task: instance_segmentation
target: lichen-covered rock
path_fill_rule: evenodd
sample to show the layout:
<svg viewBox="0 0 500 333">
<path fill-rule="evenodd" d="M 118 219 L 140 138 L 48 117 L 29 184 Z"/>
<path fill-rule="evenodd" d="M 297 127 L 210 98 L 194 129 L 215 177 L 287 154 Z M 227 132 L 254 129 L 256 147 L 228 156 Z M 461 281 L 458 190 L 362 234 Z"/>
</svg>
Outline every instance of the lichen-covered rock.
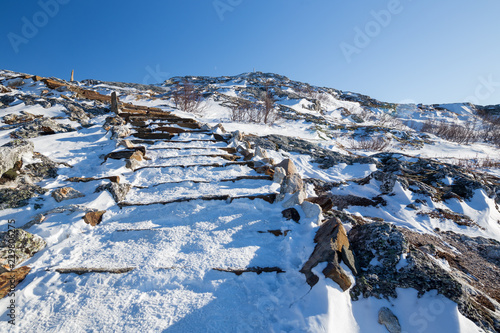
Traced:
<svg viewBox="0 0 500 333">
<path fill-rule="evenodd" d="M 14 140 L 0 147 L 0 175 L 11 169 L 15 166 L 15 163 L 21 160 L 23 155 L 28 154 L 33 154 L 34 145 L 32 142 L 25 140 Z"/>
<path fill-rule="evenodd" d="M 478 237 L 474 238 L 449 232 L 440 232 L 438 237 L 431 235 L 418 233 L 383 222 L 376 222 L 367 224 L 359 224 L 353 227 L 349 234 L 349 240 L 357 262 L 361 269 L 356 277 L 356 284 L 351 290 L 351 296 L 355 301 L 360 297 L 397 298 L 396 288 L 414 288 L 421 295 L 430 290 L 434 290 L 457 303 L 460 312 L 485 330 L 496 331 L 500 330 L 500 308 L 488 299 L 500 300 L 500 288 L 495 281 L 500 280 L 500 268 L 495 260 L 486 255 L 488 247 L 500 245 L 498 242 Z M 450 268 L 445 270 L 439 260 L 447 260 Z"/>
<path fill-rule="evenodd" d="M 28 259 L 41 250 L 46 246 L 46 242 L 39 236 L 30 233 L 21 229 L 12 229 L 7 232 L 0 233 L 0 266 L 10 266 L 6 268 L 12 269 Z"/>
<path fill-rule="evenodd" d="M 401 327 L 398 319 L 390 309 L 386 307 L 382 307 L 379 311 L 378 316 L 378 323 L 385 326 L 387 330 L 391 333 L 401 333 Z"/>
<path fill-rule="evenodd" d="M 78 198 L 86 196 L 85 195 L 78 191 L 70 187 L 65 187 L 54 190 L 52 193 L 52 197 L 58 202 L 60 202 L 64 200 L 68 200 Z"/>
<path fill-rule="evenodd" d="M 27 184 L 22 184 L 14 188 L 6 188 L 0 189 L 0 210 L 11 208 L 17 208 L 22 207 L 28 205 L 30 199 L 39 195 L 39 194 L 43 194 L 48 191 L 37 185 Z"/>
<path fill-rule="evenodd" d="M 89 114 L 88 114 L 80 107 L 76 105 L 72 104 L 68 104 L 66 107 L 70 120 L 76 121 L 80 123 L 83 126 L 88 126 L 90 121 L 90 119 Z"/>
</svg>

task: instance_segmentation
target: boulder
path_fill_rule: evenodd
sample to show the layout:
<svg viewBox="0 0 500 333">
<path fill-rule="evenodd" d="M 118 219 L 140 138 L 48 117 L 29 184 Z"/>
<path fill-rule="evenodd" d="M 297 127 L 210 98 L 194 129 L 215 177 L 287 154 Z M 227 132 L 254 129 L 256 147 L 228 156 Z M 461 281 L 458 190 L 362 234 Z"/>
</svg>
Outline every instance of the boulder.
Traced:
<svg viewBox="0 0 500 333">
<path fill-rule="evenodd" d="M 7 232 L 0 233 L 0 265 L 11 269 L 10 265 L 16 266 L 30 258 L 36 253 L 43 249 L 46 245 L 46 242 L 40 237 L 30 233 L 22 229 L 12 229 Z M 8 246 L 12 244 L 15 246 Z"/>
<path fill-rule="evenodd" d="M 305 214 L 307 218 L 312 218 L 319 217 L 322 213 L 322 209 L 318 204 L 312 203 L 308 201 L 305 201 L 301 203 L 301 207 Z"/>
<path fill-rule="evenodd" d="M 112 126 L 111 129 L 112 136 L 111 137 L 112 139 L 123 138 L 127 137 L 131 134 L 131 130 L 126 126 L 122 125 L 118 126 Z"/>
<path fill-rule="evenodd" d="M 289 175 L 296 174 L 297 172 L 297 170 L 292 160 L 288 159 L 285 159 L 275 166 L 277 167 L 280 167 L 284 169 L 286 173 L 287 177 Z"/>
<path fill-rule="evenodd" d="M 52 192 L 52 197 L 58 202 L 60 202 L 64 200 L 68 200 L 78 198 L 86 196 L 85 195 L 78 191 L 70 187 L 65 187 L 57 189 L 56 190 Z"/>
<path fill-rule="evenodd" d="M 0 175 L 11 169 L 15 166 L 15 163 L 21 160 L 23 155 L 28 154 L 33 154 L 34 146 L 32 142 L 25 140 L 14 140 L 0 147 Z"/>
<path fill-rule="evenodd" d="M 255 150 L 255 156 L 258 157 L 262 159 L 268 159 L 269 157 L 266 151 L 259 146 L 257 146 Z"/>
<path fill-rule="evenodd" d="M 273 181 L 276 183 L 281 184 L 286 176 L 286 172 L 284 168 L 280 167 L 276 167 L 274 170 Z"/>
<path fill-rule="evenodd" d="M 282 211 L 282 216 L 288 220 L 292 219 L 293 220 L 297 223 L 300 221 L 300 215 L 296 209 L 294 208 L 288 208 Z"/>
<path fill-rule="evenodd" d="M 305 191 L 301 190 L 297 192 L 296 192 L 287 200 L 282 203 L 282 207 L 287 208 L 289 208 L 297 205 L 301 205 L 304 201 L 306 197 Z M 282 199 L 279 194 L 277 200 L 280 201 L 284 200 L 284 198 Z M 278 200 L 278 198 L 280 199 L 282 200 Z"/>
<path fill-rule="evenodd" d="M 82 126 L 86 126 L 89 125 L 90 118 L 88 114 L 81 108 L 77 106 L 72 104 L 68 104 L 66 107 L 68 111 L 69 112 L 67 112 L 71 120 L 79 122 Z"/>
<path fill-rule="evenodd" d="M 20 113 L 22 113 L 20 115 L 14 114 L 9 114 L 3 117 L 3 122 L 6 124 L 17 124 L 29 122 L 35 120 L 35 119 L 43 117 L 44 116 L 39 115 L 35 115 L 25 111 L 21 111 Z"/>
<path fill-rule="evenodd" d="M 386 307 L 382 307 L 379 311 L 378 316 L 378 323 L 385 326 L 387 330 L 391 333 L 401 333 L 401 327 L 398 319 L 390 309 Z"/>
<path fill-rule="evenodd" d="M 30 199 L 41 194 L 43 194 L 48 191 L 37 185 L 27 184 L 20 184 L 14 188 L 4 188 L 0 189 L 0 210 L 4 209 L 13 208 L 18 208 L 23 207 L 28 205 Z"/>
<path fill-rule="evenodd" d="M 280 188 L 280 194 L 284 194 L 289 193 L 293 194 L 303 189 L 303 182 L 299 174 L 295 173 L 293 174 L 287 175 L 283 180 L 283 181 Z"/>
<path fill-rule="evenodd" d="M 85 222 L 86 223 L 91 225 L 92 226 L 96 226 L 102 222 L 102 218 L 104 214 L 107 211 L 96 211 L 94 212 L 89 212 L 85 214 L 83 218 Z"/>
</svg>

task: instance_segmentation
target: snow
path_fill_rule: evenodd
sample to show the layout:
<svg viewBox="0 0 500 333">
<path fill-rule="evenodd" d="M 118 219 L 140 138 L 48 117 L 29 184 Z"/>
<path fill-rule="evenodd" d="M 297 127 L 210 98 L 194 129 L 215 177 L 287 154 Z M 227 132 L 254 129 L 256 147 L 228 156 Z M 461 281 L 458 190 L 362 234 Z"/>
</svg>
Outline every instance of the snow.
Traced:
<svg viewBox="0 0 500 333">
<path fill-rule="evenodd" d="M 457 304 L 431 290 L 419 298 L 415 289 L 397 289 L 397 299 L 362 299 L 355 301 L 321 273 L 326 263 L 313 268 L 321 280 L 311 289 L 299 271 L 314 249 L 314 236 L 318 227 L 316 218 L 307 219 L 299 205 L 300 224 L 283 219 L 281 205 L 246 198 L 207 201 L 201 197 L 228 195 L 232 197 L 276 193 L 280 187 L 270 180 L 223 180 L 259 175 L 246 165 L 233 165 L 221 157 L 206 155 L 225 154 L 226 143 L 208 141 L 214 137 L 203 133 L 182 133 L 172 141 L 159 141 L 146 145 L 148 160 L 141 162 L 141 169 L 135 171 L 125 168 L 124 160 L 102 160 L 109 152 L 122 150 L 102 127 L 103 117 L 93 118 L 94 127 L 82 128 L 71 122 L 78 131 L 33 138 L 35 150 L 55 161 L 70 164 L 72 168 L 61 166 L 57 178 L 43 181 L 40 185 L 50 190 L 69 185 L 86 196 L 62 202 L 105 211 L 101 225 L 92 228 L 82 220 L 83 211 L 47 215 L 46 221 L 27 230 L 46 239 L 48 246 L 23 264 L 31 266 L 31 272 L 16 290 L 18 332 L 85 332 L 90 331 L 155 332 L 387 332 L 377 321 L 379 308 L 389 307 L 399 319 L 403 332 L 482 332 L 472 322 L 459 313 Z M 405 207 L 416 199 L 427 199 L 405 189 L 398 181 L 391 196 L 385 195 L 387 206 L 345 208 L 346 212 L 366 218 L 382 218 L 388 222 L 423 233 L 432 233 L 435 227 L 473 236 L 479 235 L 500 240 L 500 213 L 495 207 L 495 202 L 479 189 L 469 201 L 450 200 L 442 204 L 427 200 L 428 209 L 445 208 L 468 215 L 484 229 L 458 226 L 454 223 L 421 216 Z M 234 123 L 229 120 L 229 109 L 210 99 L 204 103 L 204 113 L 195 115 L 173 109 L 167 101 L 125 97 L 121 100 L 139 105 L 155 106 L 183 117 L 193 118 L 212 125 L 222 122 L 227 131 L 237 130 L 256 135 L 281 134 L 309 140 L 334 151 L 346 153 L 341 136 L 323 136 L 306 121 L 281 120 L 272 125 Z M 331 190 L 331 194 L 373 197 L 380 194 L 379 183 L 373 179 L 366 186 L 353 183 L 377 170 L 376 164 L 339 164 L 323 170 L 308 155 L 268 151 L 273 159 L 291 158 L 302 177 L 343 183 Z M 411 156 L 443 158 L 499 156 L 498 149 L 486 144 L 461 145 L 434 138 L 433 144 L 403 149 L 399 146 L 391 148 Z M 426 115 L 414 105 L 402 105 L 396 110 L 401 120 L 422 121 L 430 117 L 467 121 L 473 114 L 464 104 L 442 105 L 443 110 Z M 101 177 L 120 176 L 121 182 L 133 185 L 124 201 L 129 204 L 150 204 L 142 206 L 119 207 L 107 191 L 95 193 L 96 187 L 108 181 L 97 180 L 86 183 L 69 183 L 68 177 Z M 343 117 L 341 108 L 358 115 L 364 111 L 359 102 L 340 101 L 331 94 L 319 93 L 325 118 L 333 123 L 350 124 L 349 117 Z M 0 211 L 0 228 L 5 231 L 8 219 L 15 219 L 20 226 L 32 220 L 36 215 L 61 206 L 49 194 L 44 195 L 43 208 L 37 211 L 31 206 Z M 15 104 L 0 110 L 0 116 L 25 111 L 50 117 L 66 117 L 62 104 L 47 108 Z M 134 267 L 126 274 L 60 274 L 55 269 L 76 267 L 105 268 Z M 243 269 L 250 267 L 280 267 L 285 273 L 246 273 L 238 275 L 213 269 Z M 246 87 L 247 81 L 230 80 L 222 84 L 222 94 L 233 97 L 239 96 L 238 87 Z M 284 100 L 278 102 L 304 114 L 318 114 L 301 106 L 312 104 L 308 99 Z M 9 299 L 0 299 L 0 331 L 10 330 L 5 311 Z M 39 95 L 44 87 L 41 83 L 28 82 L 18 90 L 23 93 Z M 1 130 L 0 145 L 10 141 L 9 130 Z M 111 85 L 98 85 L 99 91 L 108 94 L 115 88 Z M 286 235 L 275 237 L 268 230 L 290 230 Z M 176 200 L 181 198 L 194 200 L 161 205 L 156 203 Z M 397 269 L 407 266 L 406 256 L 402 254 Z M 373 113 L 384 114 L 385 110 L 377 109 Z M 203 166 L 217 162 L 223 166 Z M 445 179 L 446 184 L 452 184 L 454 179 Z M 26 157 L 25 163 L 36 162 Z M 131 92 L 136 89 L 119 88 Z M 366 124 L 377 124 L 368 119 Z M 353 280 L 348 268 L 343 267 Z"/>
</svg>

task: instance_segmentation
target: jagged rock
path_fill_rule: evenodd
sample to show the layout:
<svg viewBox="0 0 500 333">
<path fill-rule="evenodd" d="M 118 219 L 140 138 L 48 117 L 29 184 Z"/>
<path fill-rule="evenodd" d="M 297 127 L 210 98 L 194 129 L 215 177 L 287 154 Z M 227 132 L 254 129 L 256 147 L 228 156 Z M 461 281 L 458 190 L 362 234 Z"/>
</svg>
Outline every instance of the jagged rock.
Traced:
<svg viewBox="0 0 500 333">
<path fill-rule="evenodd" d="M 6 188 L 0 189 L 0 210 L 10 208 L 17 208 L 22 207 L 28 205 L 29 201 L 32 197 L 38 196 L 38 194 L 43 194 L 48 191 L 37 185 L 27 184 L 22 184 L 14 188 Z"/>
<path fill-rule="evenodd" d="M 100 192 L 106 190 L 111 193 L 114 199 L 117 203 L 118 203 L 124 200 L 127 194 L 131 188 L 131 184 L 120 184 L 116 182 L 113 182 L 105 184 L 99 186 L 96 190 L 96 192 Z"/>
<path fill-rule="evenodd" d="M 352 283 L 348 275 L 339 264 L 338 258 L 338 254 L 334 252 L 334 257 L 332 261 L 328 262 L 327 266 L 322 272 L 326 278 L 330 278 L 340 286 L 343 291 L 347 290 L 351 287 Z"/>
<path fill-rule="evenodd" d="M 298 173 L 297 172 L 297 170 L 292 160 L 288 159 L 285 159 L 275 166 L 275 168 L 281 167 L 282 168 L 285 170 L 287 176 Z"/>
<path fill-rule="evenodd" d="M 242 131 L 237 130 L 232 133 L 232 141 L 234 146 L 237 147 L 239 143 L 243 140 L 243 136 L 241 132 Z"/>
<path fill-rule="evenodd" d="M 296 209 L 294 208 L 288 208 L 282 211 L 282 216 L 288 220 L 290 220 L 291 219 L 298 223 L 300 220 L 300 215 Z"/>
<path fill-rule="evenodd" d="M 91 225 L 92 226 L 96 226 L 101 223 L 102 219 L 102 217 L 106 211 L 98 211 L 94 212 L 87 212 L 83 218 L 86 223 Z"/>
<path fill-rule="evenodd" d="M 355 301 L 361 296 L 382 298 L 397 297 L 396 288 L 412 288 L 417 290 L 420 296 L 429 290 L 434 290 L 457 303 L 460 312 L 485 330 L 496 331 L 500 330 L 500 321 L 499 308 L 487 299 L 484 294 L 498 301 L 500 292 L 498 284 L 491 282 L 500 279 L 500 268 L 497 262 L 485 256 L 485 247 L 489 245 L 500 245 L 498 242 L 480 237 L 473 238 L 451 232 L 440 232 L 438 237 L 431 235 L 418 233 L 383 222 L 356 225 L 350 230 L 349 239 L 357 262 L 361 269 L 356 277 L 356 284 L 351 290 L 351 296 Z M 450 267 L 445 270 L 433 256 L 446 260 Z M 406 256 L 404 265 L 398 266 L 403 254 Z M 496 308 L 496 313 L 490 310 Z"/>
<path fill-rule="evenodd" d="M 78 191 L 70 187 L 65 187 L 57 189 L 56 190 L 52 192 L 52 197 L 58 202 L 60 202 L 64 200 L 68 200 L 78 198 L 86 196 L 85 195 Z"/>
<path fill-rule="evenodd" d="M 273 181 L 276 183 L 281 184 L 286 176 L 286 172 L 284 168 L 280 167 L 275 167 L 274 170 Z"/>
<path fill-rule="evenodd" d="M 35 152 L 34 151 L 33 156 L 37 159 L 42 161 L 34 163 L 24 166 L 23 172 L 31 177 L 36 181 L 47 178 L 53 178 L 57 177 L 58 172 L 58 168 L 55 162 L 54 162 L 47 157 L 39 153 Z"/>
<path fill-rule="evenodd" d="M 320 226 L 317 232 L 314 240 L 317 244 L 309 259 L 304 265 L 300 271 L 306 276 L 307 283 L 312 287 L 317 283 L 319 279 L 311 270 L 321 262 L 329 263 L 323 272 L 327 278 L 328 277 L 337 282 L 342 289 L 346 290 L 350 287 L 351 283 L 350 279 L 340 266 L 339 261 L 344 257 L 342 255 L 343 247 L 345 252 L 350 252 L 350 246 L 345 229 L 339 219 L 335 218 L 329 220 Z M 349 265 L 356 267 L 350 261 Z"/>
<path fill-rule="evenodd" d="M 88 114 L 81 108 L 77 106 L 72 104 L 68 104 L 66 107 L 71 120 L 79 122 L 82 126 L 88 126 L 89 124 L 90 118 Z"/>
<path fill-rule="evenodd" d="M 112 126 L 111 129 L 112 136 L 110 137 L 113 139 L 124 138 L 131 135 L 131 130 L 126 126 Z"/>
<path fill-rule="evenodd" d="M 15 166 L 15 163 L 21 160 L 23 155 L 28 154 L 33 154 L 34 146 L 32 142 L 25 140 L 14 140 L 0 147 L 0 175 L 11 169 Z"/>
<path fill-rule="evenodd" d="M 30 272 L 31 268 L 27 266 L 23 266 L 15 269 L 11 272 L 4 272 L 0 274 L 0 299 L 5 297 L 12 291 L 13 291 L 18 284 L 23 281 L 29 272 Z"/>
<path fill-rule="evenodd" d="M 54 120 L 47 118 L 40 118 L 36 119 L 32 122 L 21 125 L 18 129 L 11 133 L 18 138 L 32 138 L 37 137 L 43 135 L 50 135 L 52 134 L 69 132 L 74 130 L 70 125 L 64 124 L 59 123 Z"/>
<path fill-rule="evenodd" d="M 379 311 L 378 316 L 378 323 L 385 326 L 387 330 L 391 333 L 401 333 L 401 327 L 398 319 L 390 309 L 386 307 L 382 307 Z"/>
<path fill-rule="evenodd" d="M 7 232 L 0 233 L 0 265 L 9 268 L 13 268 L 28 259 L 41 250 L 46 246 L 45 240 L 38 236 L 21 229 L 12 229 Z"/>
<path fill-rule="evenodd" d="M 263 159 L 268 159 L 269 157 L 266 151 L 259 146 L 258 145 L 255 149 L 255 156 L 260 158 Z"/>
<path fill-rule="evenodd" d="M 319 205 L 308 201 L 305 201 L 301 203 L 301 207 L 305 214 L 307 218 L 310 218 L 319 217 L 321 213 L 322 215 L 322 209 Z"/>
<path fill-rule="evenodd" d="M 392 192 L 398 177 L 395 174 L 387 172 L 386 172 L 377 171 L 373 173 L 373 176 L 376 180 L 381 182 L 380 186 L 380 190 L 382 194 L 387 194 Z"/>
<path fill-rule="evenodd" d="M 121 117 L 117 115 L 115 116 L 111 116 L 107 117 L 103 126 L 103 127 L 105 130 L 109 130 L 114 126 L 121 126 L 126 124 L 126 121 Z"/>
<path fill-rule="evenodd" d="M 302 204 L 306 198 L 306 194 L 303 190 L 299 190 L 299 191 L 294 193 L 290 198 L 282 203 L 282 207 L 287 208 Z M 279 196 L 283 195 L 285 194 L 279 194 L 276 201 L 281 201 L 285 199 Z"/>
</svg>

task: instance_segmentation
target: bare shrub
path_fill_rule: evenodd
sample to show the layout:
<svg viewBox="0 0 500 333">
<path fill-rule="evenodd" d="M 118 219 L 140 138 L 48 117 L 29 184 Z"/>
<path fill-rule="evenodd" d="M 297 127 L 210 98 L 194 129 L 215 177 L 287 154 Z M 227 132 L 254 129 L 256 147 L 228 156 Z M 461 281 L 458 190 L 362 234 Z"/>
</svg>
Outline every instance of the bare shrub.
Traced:
<svg viewBox="0 0 500 333">
<path fill-rule="evenodd" d="M 477 158 L 457 158 L 452 160 L 451 163 L 458 166 L 465 168 L 469 170 L 486 169 L 500 168 L 500 161 L 492 159 L 488 157 L 484 158 L 480 158 L 476 157 Z"/>
<path fill-rule="evenodd" d="M 196 89 L 194 85 L 185 79 L 180 82 L 176 82 L 173 90 L 172 95 L 173 100 L 176 107 L 184 111 L 194 113 L 198 113 L 202 111 L 201 104 L 203 98 L 200 92 Z"/>
<path fill-rule="evenodd" d="M 366 139 L 366 138 L 356 141 L 354 140 L 351 142 L 350 149 L 355 149 L 371 151 L 385 151 L 390 145 L 390 141 L 386 140 L 382 137 L 378 137 L 376 138 L 370 138 Z"/>
<path fill-rule="evenodd" d="M 258 113 L 258 106 L 254 103 L 247 100 L 244 100 L 240 102 L 231 106 L 231 115 L 230 119 L 234 122 L 249 123 L 259 123 L 260 121 Z"/>
<path fill-rule="evenodd" d="M 435 135 L 446 140 L 458 143 L 468 144 L 477 140 L 479 136 L 477 135 L 480 133 L 476 123 L 474 122 L 468 122 L 463 125 L 451 124 L 447 123 L 444 121 L 439 121 L 432 119 L 428 119 L 423 123 L 421 130 L 424 132 L 430 133 Z"/>
</svg>

